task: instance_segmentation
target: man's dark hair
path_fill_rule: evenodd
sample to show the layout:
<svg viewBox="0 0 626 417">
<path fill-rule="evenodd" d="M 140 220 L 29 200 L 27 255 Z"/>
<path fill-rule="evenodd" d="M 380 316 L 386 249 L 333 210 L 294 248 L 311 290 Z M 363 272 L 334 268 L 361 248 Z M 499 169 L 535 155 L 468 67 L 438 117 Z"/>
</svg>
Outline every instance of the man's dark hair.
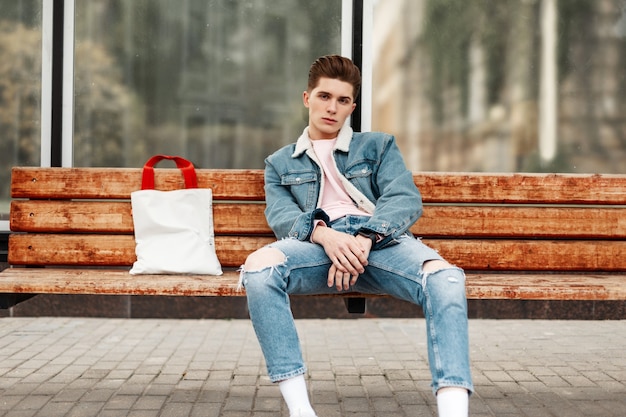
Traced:
<svg viewBox="0 0 626 417">
<path fill-rule="evenodd" d="M 353 99 L 356 99 L 359 93 L 361 85 L 361 76 L 359 68 L 348 58 L 337 55 L 327 55 L 319 58 L 312 64 L 309 72 L 308 83 L 308 91 L 312 90 L 318 85 L 320 78 L 324 78 L 337 79 L 344 82 L 350 83 L 353 87 Z"/>
</svg>

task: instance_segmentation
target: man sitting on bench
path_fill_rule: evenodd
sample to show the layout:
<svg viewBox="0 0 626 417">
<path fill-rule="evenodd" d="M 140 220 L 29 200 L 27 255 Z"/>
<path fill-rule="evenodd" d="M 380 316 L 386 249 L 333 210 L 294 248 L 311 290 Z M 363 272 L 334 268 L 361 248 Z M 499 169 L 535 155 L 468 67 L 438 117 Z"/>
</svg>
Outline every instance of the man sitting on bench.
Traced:
<svg viewBox="0 0 626 417">
<path fill-rule="evenodd" d="M 270 380 L 277 382 L 292 416 L 316 416 L 308 397 L 304 375 L 306 370 L 289 302 L 289 294 L 324 294 L 346 291 L 387 294 L 422 306 L 426 318 L 429 362 L 440 416 L 468 416 L 468 394 L 473 390 L 469 361 L 467 309 L 464 272 L 447 262 L 435 251 L 413 237 L 408 230 L 422 213 L 421 196 L 392 136 L 384 133 L 355 133 L 345 122 L 355 108 L 361 81 L 359 69 L 348 58 L 332 55 L 319 58 L 310 68 L 307 90 L 303 94 L 303 102 L 309 113 L 309 124 L 296 143 L 283 147 L 265 160 L 266 219 L 279 240 L 252 253 L 242 268 L 242 282 L 246 289 L 250 316 L 267 364 Z"/>
</svg>

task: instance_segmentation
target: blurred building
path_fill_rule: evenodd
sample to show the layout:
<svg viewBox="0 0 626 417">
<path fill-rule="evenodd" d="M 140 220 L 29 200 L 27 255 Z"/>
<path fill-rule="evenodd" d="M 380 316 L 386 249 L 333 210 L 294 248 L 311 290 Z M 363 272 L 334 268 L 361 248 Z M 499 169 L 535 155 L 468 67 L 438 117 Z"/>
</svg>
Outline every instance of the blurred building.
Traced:
<svg viewBox="0 0 626 417">
<path fill-rule="evenodd" d="M 626 2 L 622 0 L 526 0 L 493 2 L 478 0 L 378 0 L 375 7 L 373 129 L 395 133 L 409 165 L 414 170 L 461 171 L 527 171 L 625 173 L 626 168 L 626 78 L 623 70 L 626 58 Z"/>
</svg>

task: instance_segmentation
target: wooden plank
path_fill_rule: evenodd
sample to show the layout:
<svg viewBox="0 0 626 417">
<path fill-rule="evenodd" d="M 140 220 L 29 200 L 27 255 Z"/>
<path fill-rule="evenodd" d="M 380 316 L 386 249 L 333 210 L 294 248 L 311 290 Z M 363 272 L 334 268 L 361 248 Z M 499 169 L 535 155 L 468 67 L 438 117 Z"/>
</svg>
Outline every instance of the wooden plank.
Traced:
<svg viewBox="0 0 626 417">
<path fill-rule="evenodd" d="M 245 296 L 245 291 L 237 291 L 239 273 L 232 270 L 226 271 L 223 276 L 175 275 L 144 275 L 132 276 L 125 270 L 33 268 L 10 268 L 0 273 L 0 292 L 37 294 L 42 293 L 65 294 L 152 295 L 189 296 Z M 545 300 L 626 300 L 626 275 L 595 274 L 591 275 L 547 275 L 537 274 L 525 275 L 503 274 L 468 274 L 466 287 L 468 299 L 522 299 Z M 336 293 L 341 296 L 345 293 Z"/>
<path fill-rule="evenodd" d="M 21 232 L 82 233 L 110 233 L 133 234 L 133 222 L 130 201 L 105 201 L 13 200 L 11 204 L 10 226 L 12 231 Z M 213 204 L 214 226 L 216 234 L 273 234 L 267 223 L 264 214 L 265 204 L 221 202 Z"/>
<path fill-rule="evenodd" d="M 12 172 L 11 196 L 15 198 L 90 199 L 128 199 L 131 192 L 141 189 L 141 168 L 57 168 L 13 167 Z M 263 170 L 227 169 L 229 170 L 197 170 L 198 186 L 202 188 L 211 188 L 215 200 L 264 200 Z M 155 188 L 161 190 L 183 189 L 184 185 L 181 173 L 176 169 L 155 169 Z"/>
<path fill-rule="evenodd" d="M 130 202 L 108 201 L 97 201 L 45 200 L 12 200 L 10 211 L 10 227 L 13 232 L 75 233 L 80 232 L 89 233 L 133 233 L 133 222 L 131 212 Z"/>
<path fill-rule="evenodd" d="M 0 276 L 0 292 L 13 293 L 85 294 L 140 295 L 221 296 L 232 296 L 245 295 L 245 292 L 237 291 L 238 273 L 232 271 L 222 276 L 198 275 L 130 275 L 127 270 L 34 268 L 12 268 L 4 271 Z"/>
<path fill-rule="evenodd" d="M 424 242 L 440 252 L 447 260 L 467 270 L 486 271 L 601 271 L 607 272 L 626 271 L 626 241 L 611 241 L 599 240 L 577 241 L 485 239 L 423 239 Z M 89 265 L 108 266 L 131 265 L 135 260 L 135 243 L 132 235 L 77 235 L 13 234 L 9 240 L 9 264 L 16 265 Z M 221 263 L 226 266 L 241 266 L 248 254 L 264 244 L 274 241 L 273 237 L 235 236 L 217 236 L 216 241 L 216 250 Z"/>
<path fill-rule="evenodd" d="M 626 217 L 624 209 L 614 208 L 494 207 L 456 206 L 427 206 L 422 217 L 412 228 L 414 235 L 426 237 L 452 237 L 543 238 L 566 239 L 577 238 L 616 239 L 626 237 Z M 133 234 L 133 229 L 130 202 L 27 200 L 13 200 L 11 207 L 11 230 L 21 232 L 64 232 Z M 214 204 L 214 224 L 216 234 L 273 234 L 264 217 L 265 204 L 219 202 Z"/>
<path fill-rule="evenodd" d="M 411 230 L 417 236 L 429 237 L 466 238 L 502 238 L 523 239 L 532 238 L 555 239 L 624 239 L 626 235 L 626 210 L 619 208 L 596 207 L 590 208 L 556 207 L 529 207 L 509 206 L 499 207 L 477 206 L 426 206 L 422 216 Z"/>
<path fill-rule="evenodd" d="M 597 204 L 626 205 L 626 175 L 592 174 L 537 174 L 521 173 L 505 174 L 420 172 L 414 174 L 414 178 L 423 196 L 424 202 L 439 203 L 453 202 L 462 203 L 478 203 L 561 204 Z M 128 198 L 131 192 L 140 188 L 141 168 L 56 168 L 14 167 L 12 171 L 12 184 L 11 193 L 13 198 Z M 263 170 L 241 170 L 235 169 L 215 170 L 197 169 L 199 186 L 213 189 L 215 199 L 231 199 L 258 200 L 263 198 Z M 165 190 L 183 187 L 180 173 L 175 169 L 156 169 L 156 188 Z"/>
<path fill-rule="evenodd" d="M 42 265 L 65 266 L 129 266 L 136 260 L 134 236 L 130 235 L 105 235 L 87 234 L 65 235 L 43 234 L 12 234 L 9 238 L 9 253 L 8 260 L 11 265 Z M 257 236 L 220 236 L 215 239 L 216 249 L 220 262 L 223 266 L 237 267 L 244 263 L 247 255 L 263 245 L 274 241 L 274 238 Z"/>
<path fill-rule="evenodd" d="M 463 240 L 441 239 L 424 239 L 425 243 L 438 250 L 448 261 L 456 264 L 467 270 L 486 271 L 554 271 L 621 272 L 626 271 L 626 259 L 623 255 L 626 251 L 626 241 L 578 240 L 565 241 L 547 240 L 513 240 L 483 239 Z"/>
<path fill-rule="evenodd" d="M 62 265 L 73 266 L 77 265 L 88 266 L 126 266 L 132 264 L 136 258 L 134 238 L 132 235 L 66 235 L 44 234 L 10 234 L 9 239 L 8 263 L 12 265 Z"/>
<path fill-rule="evenodd" d="M 499 174 L 487 173 L 445 173 L 425 172 L 414 175 L 416 184 L 422 193 L 425 202 L 438 203 L 454 202 L 469 203 L 564 204 L 599 204 L 622 205 L 626 204 L 626 175 L 596 174 L 544 174 L 522 173 Z"/>
<path fill-rule="evenodd" d="M 526 274 L 522 275 L 508 274 L 467 274 L 467 299 L 502 299 L 535 300 L 626 300 L 626 275 L 595 274 L 591 275 L 542 274 Z"/>
</svg>

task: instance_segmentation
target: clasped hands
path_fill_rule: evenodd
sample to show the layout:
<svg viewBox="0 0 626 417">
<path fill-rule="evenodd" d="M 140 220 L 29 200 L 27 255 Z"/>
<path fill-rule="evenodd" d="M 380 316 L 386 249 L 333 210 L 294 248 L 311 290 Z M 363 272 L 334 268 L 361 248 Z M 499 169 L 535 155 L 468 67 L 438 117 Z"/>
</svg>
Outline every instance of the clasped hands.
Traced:
<svg viewBox="0 0 626 417">
<path fill-rule="evenodd" d="M 322 224 L 318 224 L 315 228 L 310 241 L 321 245 L 332 262 L 331 266 L 328 273 L 327 282 L 328 287 L 335 286 L 338 291 L 347 290 L 356 283 L 359 275 L 365 271 L 365 268 L 368 264 L 368 259 L 372 244 L 372 240 L 366 237 L 359 235 L 354 236 L 349 234 L 337 231 Z"/>
</svg>

